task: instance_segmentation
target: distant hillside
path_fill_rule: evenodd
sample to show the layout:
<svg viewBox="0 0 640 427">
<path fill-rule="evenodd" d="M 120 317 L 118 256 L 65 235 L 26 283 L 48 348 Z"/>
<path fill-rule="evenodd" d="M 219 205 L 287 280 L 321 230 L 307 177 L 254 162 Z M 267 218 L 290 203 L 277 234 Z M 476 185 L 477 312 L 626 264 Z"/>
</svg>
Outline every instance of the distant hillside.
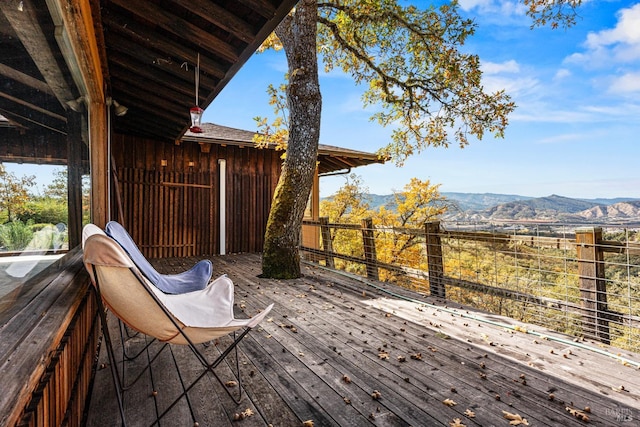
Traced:
<svg viewBox="0 0 640 427">
<path fill-rule="evenodd" d="M 511 202 L 497 205 L 482 212 L 483 216 L 490 219 L 512 219 L 516 220 L 523 219 L 552 219 L 557 218 L 563 214 L 572 214 L 589 209 L 604 206 L 593 202 L 569 198 L 552 194 L 551 196 Z"/>
<path fill-rule="evenodd" d="M 597 206 L 577 213 L 578 216 L 588 221 L 598 221 L 603 219 L 614 220 L 627 220 L 640 221 L 640 200 L 633 201 L 629 201 L 616 203 L 608 206 Z"/>
<path fill-rule="evenodd" d="M 443 192 L 450 207 L 445 220 L 472 220 L 476 221 L 497 220 L 528 220 L 555 221 L 577 223 L 603 223 L 612 222 L 621 223 L 640 222 L 640 200 L 628 198 L 590 199 L 577 199 L 556 195 L 536 198 L 517 195 L 486 193 L 469 193 Z M 385 195 L 367 194 L 371 210 L 378 210 L 381 205 L 393 210 L 394 195 Z"/>
<path fill-rule="evenodd" d="M 495 206 L 499 204 L 522 200 L 530 200 L 532 197 L 505 194 L 485 193 L 471 193 L 449 192 L 442 192 L 441 194 L 446 197 L 449 201 L 454 203 L 460 210 L 465 211 L 471 210 L 476 211 L 483 210 Z"/>
<path fill-rule="evenodd" d="M 533 198 L 525 196 L 489 193 L 471 193 L 449 192 L 442 192 L 441 194 L 446 197 L 453 210 L 458 211 L 477 211 L 486 209 L 502 203 L 506 203 L 519 200 L 528 200 Z M 391 194 L 387 195 L 367 194 L 368 201 L 372 210 L 376 210 L 381 206 L 390 206 L 394 204 L 394 196 Z"/>
</svg>

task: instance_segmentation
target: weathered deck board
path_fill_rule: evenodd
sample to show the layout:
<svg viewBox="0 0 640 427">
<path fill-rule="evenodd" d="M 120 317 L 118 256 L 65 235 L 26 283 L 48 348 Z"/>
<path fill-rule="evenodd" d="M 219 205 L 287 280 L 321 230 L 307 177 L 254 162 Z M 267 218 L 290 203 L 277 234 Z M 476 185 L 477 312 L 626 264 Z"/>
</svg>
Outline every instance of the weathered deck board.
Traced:
<svg viewBox="0 0 640 427">
<path fill-rule="evenodd" d="M 588 426 L 630 426 L 640 418 L 640 372 L 636 367 L 624 365 L 603 352 L 617 350 L 602 348 L 592 343 L 574 343 L 570 338 L 508 319 L 479 312 L 381 284 L 387 291 L 371 287 L 347 276 L 305 265 L 305 277 L 292 281 L 258 279 L 260 263 L 259 255 L 233 255 L 213 258 L 215 274 L 228 274 L 236 286 L 236 306 L 250 316 L 272 302 L 276 304 L 268 319 L 246 337 L 239 347 L 245 399 L 237 408 L 215 379 L 200 384 L 190 395 L 200 426 L 296 426 L 309 419 L 317 426 L 447 426 L 457 417 L 464 425 L 510 425 L 502 411 L 521 415 L 532 425 L 586 425 L 566 410 L 590 408 Z M 108 368 L 97 374 L 87 426 L 120 425 Z M 127 399 L 127 414 L 136 426 L 151 423 L 155 413 L 149 382 L 146 378 L 134 387 Z M 161 384 L 158 401 L 177 391 L 177 376 L 167 367 L 170 359 L 161 357 L 153 368 L 154 379 Z M 186 347 L 173 347 L 183 376 L 191 377 L 197 364 Z M 182 402 L 171 411 L 161 425 L 191 425 L 187 404 Z M 157 268 L 167 272 L 184 270 L 196 261 L 188 259 L 157 261 Z M 250 408 L 255 414 L 241 421 L 233 421 L 233 415 Z M 225 363 L 217 370 L 225 380 L 230 373 Z M 621 352 L 621 357 L 638 362 L 640 356 Z M 381 393 L 380 400 L 371 398 L 375 389 Z M 455 406 L 444 405 L 445 398 L 456 402 Z M 212 345 L 206 351 L 213 354 L 218 350 Z M 411 298 L 407 300 L 393 296 L 389 292 Z M 388 353 L 388 360 L 379 356 Z"/>
</svg>

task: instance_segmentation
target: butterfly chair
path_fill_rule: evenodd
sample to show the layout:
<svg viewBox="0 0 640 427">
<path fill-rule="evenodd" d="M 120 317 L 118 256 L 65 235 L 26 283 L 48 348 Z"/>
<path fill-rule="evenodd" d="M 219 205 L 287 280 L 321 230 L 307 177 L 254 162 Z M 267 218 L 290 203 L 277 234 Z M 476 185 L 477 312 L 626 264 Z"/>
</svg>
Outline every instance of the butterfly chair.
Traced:
<svg viewBox="0 0 640 427">
<path fill-rule="evenodd" d="M 206 287 L 210 280 L 212 275 L 212 264 L 210 260 L 202 260 L 197 263 L 190 269 L 184 272 L 177 274 L 166 275 L 158 273 L 141 252 L 136 244 L 127 231 L 122 225 L 115 221 L 110 221 L 105 228 L 106 234 L 116 240 L 130 257 L 144 276 L 153 284 L 165 293 L 173 294 L 177 294 L 200 290 Z"/>
<path fill-rule="evenodd" d="M 149 282 L 118 243 L 93 224 L 88 224 L 83 231 L 83 258 L 85 266 L 89 273 L 96 292 L 103 333 L 121 417 L 122 425 L 126 425 L 123 402 L 123 394 L 128 387 L 121 379 L 108 329 L 105 306 L 119 319 L 133 329 L 167 344 L 188 345 L 204 369 L 189 385 L 185 385 L 180 376 L 183 392 L 161 413 L 157 414 L 156 423 L 185 396 L 194 422 L 195 418 L 187 392 L 209 373 L 222 382 L 214 370 L 233 349 L 237 350 L 237 345 L 247 333 L 261 322 L 272 308 L 273 303 L 253 317 L 246 319 L 236 319 L 233 312 L 234 298 L 233 282 L 226 275 L 218 278 L 202 290 L 174 295 L 163 293 Z M 235 340 L 211 363 L 196 346 L 232 333 Z M 238 364 L 236 374 L 239 397 L 234 399 L 238 404 L 243 396 Z M 149 363 L 156 359 L 157 353 Z M 165 349 L 166 344 L 158 353 Z"/>
<path fill-rule="evenodd" d="M 202 260 L 197 263 L 190 269 L 181 273 L 175 274 L 162 274 L 156 271 L 139 249 L 133 239 L 124 227 L 119 223 L 115 221 L 111 221 L 106 224 L 105 230 L 106 234 L 118 242 L 136 265 L 141 272 L 152 284 L 165 293 L 172 294 L 179 294 L 204 289 L 211 280 L 212 272 L 212 264 L 210 260 Z M 132 335 L 120 321 L 119 327 L 120 337 L 122 343 L 123 357 L 130 361 L 135 359 L 145 351 L 147 347 L 153 344 L 153 340 L 135 354 L 131 355 L 126 353 L 124 344 L 125 338 L 131 339 Z"/>
</svg>

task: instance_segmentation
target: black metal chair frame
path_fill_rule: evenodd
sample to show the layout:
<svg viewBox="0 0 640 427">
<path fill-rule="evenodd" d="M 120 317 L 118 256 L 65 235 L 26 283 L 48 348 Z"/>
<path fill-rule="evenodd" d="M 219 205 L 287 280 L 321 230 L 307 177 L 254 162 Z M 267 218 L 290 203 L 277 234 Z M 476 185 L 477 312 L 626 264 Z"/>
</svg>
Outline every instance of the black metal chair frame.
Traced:
<svg viewBox="0 0 640 427">
<path fill-rule="evenodd" d="M 237 345 L 252 328 L 244 327 L 241 333 L 233 333 L 233 341 L 211 363 L 207 358 L 196 346 L 153 292 L 135 269 L 129 268 L 138 281 L 158 305 L 186 341 L 188 346 L 203 367 L 203 371 L 190 384 L 186 385 L 179 370 L 173 351 L 171 353 L 182 388 L 182 392 L 162 413 L 158 413 L 157 404 L 156 405 L 156 419 L 151 425 L 160 425 L 160 419 L 168 413 L 181 399 L 185 397 L 194 423 L 196 423 L 195 415 L 189 398 L 188 393 L 198 382 L 208 374 L 212 374 L 237 405 L 242 401 L 242 387 Z M 139 380 L 148 368 L 152 377 L 151 365 L 165 348 L 171 349 L 171 344 L 165 343 L 152 357 L 149 353 L 149 349 L 155 338 L 145 344 L 145 346 L 134 355 L 127 355 L 125 349 L 125 338 L 121 329 L 123 373 L 119 373 L 117 366 L 117 361 L 107 322 L 107 312 L 102 300 L 96 267 L 92 265 L 95 281 L 95 291 L 104 339 L 112 377 L 123 427 L 127 427 L 124 406 L 124 393 Z M 238 391 L 238 397 L 234 396 L 228 387 L 217 374 L 214 369 L 235 349 L 236 363 L 236 370 L 231 369 L 237 381 Z M 147 366 L 129 383 L 125 385 L 125 363 L 135 359 L 146 352 L 148 361 Z M 122 326 L 122 321 L 118 320 Z"/>
</svg>

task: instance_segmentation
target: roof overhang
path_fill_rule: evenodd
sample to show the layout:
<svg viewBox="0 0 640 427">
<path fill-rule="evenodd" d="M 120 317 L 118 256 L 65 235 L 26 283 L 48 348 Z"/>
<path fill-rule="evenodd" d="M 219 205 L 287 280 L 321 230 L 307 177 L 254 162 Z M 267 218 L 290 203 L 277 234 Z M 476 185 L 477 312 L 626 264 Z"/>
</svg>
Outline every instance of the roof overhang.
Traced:
<svg viewBox="0 0 640 427">
<path fill-rule="evenodd" d="M 377 163 L 384 163 L 384 160 L 380 158 L 377 154 L 322 144 L 318 146 L 318 174 L 323 175 L 339 172 L 348 173 L 352 168 Z M 233 146 L 255 148 L 256 146 L 253 139 L 256 132 L 233 128 L 210 123 L 205 123 L 202 127 L 204 132 L 197 134 L 188 131 L 181 140 L 183 141 L 199 143 L 206 152 L 207 146 L 211 144 L 216 144 L 224 146 Z M 276 149 L 272 145 L 266 149 Z"/>
</svg>

